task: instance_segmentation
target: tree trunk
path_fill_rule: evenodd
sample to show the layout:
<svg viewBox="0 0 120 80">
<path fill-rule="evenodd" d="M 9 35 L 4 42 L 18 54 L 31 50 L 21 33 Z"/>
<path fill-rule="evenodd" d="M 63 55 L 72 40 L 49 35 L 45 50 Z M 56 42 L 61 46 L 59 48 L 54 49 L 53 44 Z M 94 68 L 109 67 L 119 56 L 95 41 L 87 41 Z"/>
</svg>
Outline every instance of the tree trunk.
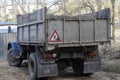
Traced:
<svg viewBox="0 0 120 80">
<path fill-rule="evenodd" d="M 113 43 L 115 43 L 115 0 L 111 0 L 112 8 L 112 33 L 113 39 Z"/>
<path fill-rule="evenodd" d="M 14 2 L 15 1 L 11 0 L 12 8 L 12 21 L 15 20 L 15 9 L 16 11 L 15 7 L 16 8 L 14 4 Z"/>
<path fill-rule="evenodd" d="M 43 0 L 43 7 L 46 7 L 46 0 Z"/>
<path fill-rule="evenodd" d="M 101 10 L 102 6 L 102 1 L 100 0 L 96 0 L 97 8 L 97 10 Z"/>
<path fill-rule="evenodd" d="M 6 7 L 7 3 L 6 5 L 6 0 L 4 0 L 4 21 L 7 21 L 8 19 L 6 12 Z"/>
<path fill-rule="evenodd" d="M 29 0 L 27 0 L 27 13 L 30 13 L 30 4 L 32 3 L 29 3 Z"/>
<path fill-rule="evenodd" d="M 36 8 L 38 11 L 39 5 L 39 0 L 36 0 Z"/>
</svg>

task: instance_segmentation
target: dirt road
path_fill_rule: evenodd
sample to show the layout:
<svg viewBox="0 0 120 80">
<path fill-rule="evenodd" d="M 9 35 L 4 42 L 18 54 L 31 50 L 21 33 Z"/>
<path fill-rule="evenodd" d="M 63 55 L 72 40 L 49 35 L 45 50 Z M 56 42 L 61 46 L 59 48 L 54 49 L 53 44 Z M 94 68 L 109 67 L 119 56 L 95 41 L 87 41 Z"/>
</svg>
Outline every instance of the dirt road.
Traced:
<svg viewBox="0 0 120 80">
<path fill-rule="evenodd" d="M 26 65 L 23 64 L 20 68 L 14 67 L 10 67 L 7 62 L 8 61 L 0 61 L 0 80 L 28 80 L 28 73 Z"/>
<path fill-rule="evenodd" d="M 24 64 L 20 67 L 19 68 L 15 67 L 10 67 L 7 62 L 8 61 L 0 61 L 0 80 L 28 80 L 28 76 L 27 63 L 22 63 Z M 96 73 L 95 73 L 90 76 L 84 76 L 80 77 L 76 76 L 70 76 L 72 75 L 68 76 L 62 76 L 49 78 L 49 80 L 120 80 L 120 74 L 111 73 L 109 72 L 100 71 Z"/>
</svg>

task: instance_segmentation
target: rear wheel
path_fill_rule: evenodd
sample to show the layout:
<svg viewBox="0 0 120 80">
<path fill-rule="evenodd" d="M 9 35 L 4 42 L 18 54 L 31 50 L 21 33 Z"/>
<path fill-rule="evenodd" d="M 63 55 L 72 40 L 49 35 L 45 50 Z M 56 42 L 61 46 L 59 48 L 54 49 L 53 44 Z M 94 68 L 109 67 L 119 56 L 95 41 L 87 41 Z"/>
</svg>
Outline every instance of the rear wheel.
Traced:
<svg viewBox="0 0 120 80">
<path fill-rule="evenodd" d="M 23 60 L 21 59 L 17 59 L 12 56 L 12 49 L 11 47 L 8 51 L 7 58 L 7 60 L 10 66 L 14 66 L 19 67 L 22 63 Z"/>
<path fill-rule="evenodd" d="M 79 76 L 83 75 L 83 66 L 84 60 L 80 59 L 74 59 L 73 62 L 73 67 L 72 65 L 75 76 L 76 75 L 81 75 Z"/>
<path fill-rule="evenodd" d="M 30 80 L 37 80 L 37 63 L 35 53 L 31 53 L 29 56 L 28 60 L 28 64 L 29 76 Z"/>
<path fill-rule="evenodd" d="M 37 64 L 36 53 L 31 53 L 28 59 L 28 65 L 29 75 L 29 79 L 32 80 L 47 80 L 46 76 L 45 78 L 38 78 L 37 75 L 38 71 L 37 73 L 38 69 L 37 71 Z"/>
</svg>

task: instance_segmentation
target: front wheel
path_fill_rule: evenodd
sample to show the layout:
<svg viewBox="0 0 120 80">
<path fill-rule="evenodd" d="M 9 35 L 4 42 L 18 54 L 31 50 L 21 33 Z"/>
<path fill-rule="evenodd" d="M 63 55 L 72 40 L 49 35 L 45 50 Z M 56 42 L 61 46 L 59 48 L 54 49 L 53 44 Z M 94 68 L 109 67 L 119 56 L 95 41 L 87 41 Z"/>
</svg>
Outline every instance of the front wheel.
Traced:
<svg viewBox="0 0 120 80">
<path fill-rule="evenodd" d="M 17 59 L 12 56 L 12 49 L 11 47 L 8 51 L 7 56 L 7 60 L 10 66 L 12 66 L 19 67 L 22 63 L 23 60 L 21 59 Z"/>
</svg>

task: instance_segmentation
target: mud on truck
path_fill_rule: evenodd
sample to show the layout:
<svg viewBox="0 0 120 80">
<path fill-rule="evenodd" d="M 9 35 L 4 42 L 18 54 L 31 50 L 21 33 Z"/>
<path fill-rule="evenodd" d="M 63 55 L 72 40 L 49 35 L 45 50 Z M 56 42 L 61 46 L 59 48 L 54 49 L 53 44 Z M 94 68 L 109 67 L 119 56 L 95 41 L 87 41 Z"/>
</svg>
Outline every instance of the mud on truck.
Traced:
<svg viewBox="0 0 120 80">
<path fill-rule="evenodd" d="M 52 76 L 56 76 L 63 72 L 67 71 L 66 69 L 71 67 L 72 71 L 72 73 L 77 75 L 88 74 L 98 71 L 101 67 L 99 66 L 101 65 L 100 58 L 98 50 L 98 46 L 102 44 L 110 43 L 111 34 L 110 19 L 110 10 L 108 9 L 100 10 L 100 11 L 88 14 L 80 15 L 72 17 L 68 16 L 63 16 L 51 15 L 47 14 L 47 8 L 42 8 L 42 9 L 35 11 L 35 12 L 23 15 L 18 15 L 17 18 L 17 42 L 12 42 L 8 43 L 8 50 L 7 59 L 10 66 L 19 66 L 21 65 L 23 60 L 28 60 L 28 66 L 29 76 L 30 80 L 36 80 L 39 78 L 40 80 L 45 79 Z"/>
</svg>

